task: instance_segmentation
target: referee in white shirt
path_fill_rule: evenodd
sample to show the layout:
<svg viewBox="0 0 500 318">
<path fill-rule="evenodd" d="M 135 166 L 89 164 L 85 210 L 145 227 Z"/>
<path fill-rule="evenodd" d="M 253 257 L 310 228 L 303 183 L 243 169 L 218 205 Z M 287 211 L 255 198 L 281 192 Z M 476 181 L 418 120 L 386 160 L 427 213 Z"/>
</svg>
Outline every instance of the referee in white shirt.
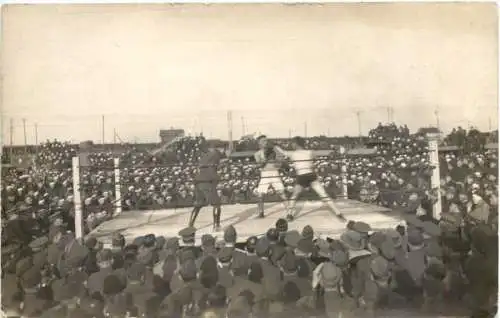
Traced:
<svg viewBox="0 0 500 318">
<path fill-rule="evenodd" d="M 288 213 L 287 217 L 290 221 L 294 219 L 295 215 L 295 205 L 299 196 L 305 188 L 312 188 L 317 194 L 323 202 L 325 202 L 336 217 L 345 222 L 346 220 L 331 198 L 329 197 L 324 188 L 318 180 L 317 176 L 313 169 L 313 151 L 305 149 L 305 140 L 301 137 L 294 137 L 292 140 L 294 151 L 286 151 L 277 146 L 273 147 L 276 151 L 292 160 L 292 164 L 296 172 L 296 184 L 288 206 Z"/>
</svg>

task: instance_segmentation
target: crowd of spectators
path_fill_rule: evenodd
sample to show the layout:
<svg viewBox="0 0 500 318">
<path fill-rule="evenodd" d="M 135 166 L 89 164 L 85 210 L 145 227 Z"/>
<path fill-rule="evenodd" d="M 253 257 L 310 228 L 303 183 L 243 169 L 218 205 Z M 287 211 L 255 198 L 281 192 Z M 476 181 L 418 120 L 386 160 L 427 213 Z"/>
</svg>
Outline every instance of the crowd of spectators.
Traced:
<svg viewBox="0 0 500 318">
<path fill-rule="evenodd" d="M 321 181 L 330 195 L 340 198 L 343 194 L 341 171 L 344 166 L 349 198 L 399 209 L 409 209 L 438 196 L 429 184 L 433 168 L 429 164 L 427 142 L 422 134 L 411 134 L 406 126 L 378 125 L 370 131 L 366 143 L 377 148 L 377 152 L 369 156 L 340 156 L 338 150 L 339 145 L 333 142 L 346 139 L 327 139 L 323 137 L 307 138 L 307 148 L 312 149 L 332 150 L 332 154 L 318 157 L 314 165 Z M 200 145 L 204 138 L 200 136 L 179 138 L 160 154 L 154 155 L 147 151 L 138 149 L 132 145 L 126 151 L 119 153 L 108 151 L 91 152 L 88 157 L 88 165 L 80 168 L 80 185 L 86 223 L 90 229 L 112 216 L 116 202 L 113 158 L 118 156 L 121 162 L 120 173 L 121 196 L 123 209 L 153 209 L 188 206 L 193 203 L 194 195 L 193 178 L 197 171 L 196 163 L 200 155 Z M 31 168 L 21 172 L 14 169 L 3 169 L 2 189 L 2 214 L 5 219 L 10 210 L 41 211 L 40 215 L 57 213 L 63 209 L 65 215 L 73 216 L 73 201 L 74 194 L 71 161 L 78 151 L 77 147 L 68 143 L 55 141 L 42 144 L 37 151 Z M 445 209 L 462 210 L 471 202 L 470 191 L 474 187 L 494 209 L 497 205 L 497 151 L 481 149 L 480 151 L 440 153 L 441 194 Z M 234 159 L 220 166 L 218 191 L 224 204 L 255 202 L 256 198 L 254 191 L 259 179 L 259 170 L 251 157 Z M 294 185 L 294 170 L 285 160 L 280 171 L 286 190 L 290 193 Z M 289 148 L 288 139 L 273 140 L 285 149 Z M 279 200 L 271 188 L 267 200 Z M 248 138 L 243 142 L 251 149 L 253 140 Z M 314 199 L 314 193 L 303 196 Z"/>
</svg>

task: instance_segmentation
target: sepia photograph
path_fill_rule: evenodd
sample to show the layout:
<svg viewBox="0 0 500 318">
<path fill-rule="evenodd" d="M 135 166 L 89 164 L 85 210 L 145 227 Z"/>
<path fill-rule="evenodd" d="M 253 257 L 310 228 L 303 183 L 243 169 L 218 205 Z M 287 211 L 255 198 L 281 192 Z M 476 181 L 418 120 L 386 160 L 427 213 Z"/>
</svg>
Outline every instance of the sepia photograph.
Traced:
<svg viewBox="0 0 500 318">
<path fill-rule="evenodd" d="M 12 4 L 1 6 L 1 317 L 127 318 L 306 318 L 497 317 L 498 283 L 498 171 L 499 10 L 496 2 L 425 2 L 337 3 L 290 3 Z"/>
</svg>

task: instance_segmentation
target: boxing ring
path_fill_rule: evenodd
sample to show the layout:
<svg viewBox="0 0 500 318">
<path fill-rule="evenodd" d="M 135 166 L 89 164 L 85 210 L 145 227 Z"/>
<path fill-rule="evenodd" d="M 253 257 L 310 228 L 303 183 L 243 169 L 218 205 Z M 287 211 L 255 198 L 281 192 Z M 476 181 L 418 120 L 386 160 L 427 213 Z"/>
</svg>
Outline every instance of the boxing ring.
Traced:
<svg viewBox="0 0 500 318">
<path fill-rule="evenodd" d="M 127 240 L 131 240 L 135 237 L 150 234 L 168 237 L 177 236 L 179 231 L 186 226 L 192 208 L 175 209 L 126 211 L 109 221 L 105 222 L 92 231 L 89 235 L 96 237 L 105 244 L 110 242 L 111 234 L 119 231 Z M 222 207 L 221 228 L 232 225 L 236 228 L 238 235 L 238 241 L 243 241 L 250 237 L 263 235 L 269 228 L 273 227 L 277 220 L 286 216 L 284 206 L 280 203 L 266 203 L 265 208 L 266 214 L 265 218 L 257 218 L 257 204 L 244 204 L 226 205 Z M 316 236 L 335 238 L 340 235 L 345 228 L 345 224 L 338 221 L 320 201 L 303 201 L 297 203 L 298 214 L 295 220 L 289 223 L 289 230 L 295 229 L 301 232 L 304 226 L 309 225 L 314 229 Z M 400 223 L 400 219 L 396 213 L 392 213 L 390 209 L 353 200 L 340 199 L 334 202 L 347 219 L 355 221 L 364 221 L 376 228 L 384 228 L 393 227 Z M 212 232 L 213 221 L 211 207 L 206 207 L 200 212 L 196 224 L 196 239 L 199 244 L 202 234 L 211 234 L 222 240 L 222 232 L 216 233 Z"/>
<path fill-rule="evenodd" d="M 179 231 L 187 225 L 192 207 L 152 210 L 140 210 L 122 211 L 121 200 L 120 163 L 115 157 L 113 166 L 115 180 L 114 211 L 113 218 L 99 225 L 86 235 L 95 237 L 105 244 L 109 244 L 111 236 L 117 232 L 121 233 L 129 242 L 136 237 L 151 234 L 167 237 L 177 236 Z M 265 203 L 265 218 L 257 218 L 257 204 L 231 204 L 222 206 L 221 225 L 222 229 L 229 225 L 233 225 L 237 229 L 239 243 L 251 236 L 259 236 L 264 234 L 270 227 L 274 227 L 276 221 L 286 216 L 285 206 L 281 202 Z M 347 199 L 347 169 L 343 165 L 341 171 L 342 189 L 342 195 L 334 201 L 340 211 L 349 220 L 366 222 L 376 229 L 393 228 L 402 222 L 402 217 L 400 213 L 378 205 Z M 345 229 L 345 225 L 332 215 L 327 206 L 320 201 L 298 201 L 297 206 L 298 213 L 295 220 L 289 223 L 289 230 L 295 229 L 300 232 L 304 226 L 309 225 L 313 228 L 317 237 L 338 237 Z M 80 238 L 84 237 L 82 204 L 80 178 L 80 163 L 78 157 L 73 157 L 73 180 L 75 212 L 75 235 Z M 213 220 L 211 207 L 204 207 L 199 215 L 196 224 L 197 231 L 196 239 L 199 244 L 202 235 L 208 233 L 213 235 L 218 239 L 222 239 L 222 232 L 216 233 L 212 232 Z M 431 178 L 431 188 L 439 190 L 440 183 L 437 136 L 428 136 L 430 165 L 434 168 Z M 435 213 L 434 217 L 439 218 L 438 214 L 441 210 L 440 195 L 434 206 Z"/>
</svg>

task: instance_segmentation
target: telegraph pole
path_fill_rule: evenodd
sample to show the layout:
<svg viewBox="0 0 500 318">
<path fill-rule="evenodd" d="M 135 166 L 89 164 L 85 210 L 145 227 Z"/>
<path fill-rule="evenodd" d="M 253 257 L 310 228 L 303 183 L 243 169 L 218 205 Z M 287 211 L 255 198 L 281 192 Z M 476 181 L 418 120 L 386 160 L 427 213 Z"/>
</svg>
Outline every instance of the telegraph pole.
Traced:
<svg viewBox="0 0 500 318">
<path fill-rule="evenodd" d="M 232 127 L 232 111 L 229 110 L 227 113 L 228 131 L 229 150 L 232 151 L 233 149 L 233 144 Z"/>
<path fill-rule="evenodd" d="M 304 124 L 304 137 L 307 137 L 307 121 L 305 121 Z"/>
<path fill-rule="evenodd" d="M 387 107 L 387 122 L 390 123 L 390 118 L 391 108 L 389 107 Z"/>
<path fill-rule="evenodd" d="M 439 110 L 437 107 L 436 110 L 434 112 L 436 119 L 436 124 L 438 129 L 440 129 L 440 123 Z"/>
<path fill-rule="evenodd" d="M 491 133 L 492 129 L 492 122 L 491 115 L 488 120 L 489 130 Z"/>
<path fill-rule="evenodd" d="M 117 140 L 116 128 L 114 128 L 113 131 L 113 144 L 116 144 Z"/>
<path fill-rule="evenodd" d="M 358 132 L 359 136 L 362 136 L 361 119 L 361 111 L 358 110 L 356 113 L 358 124 Z"/>
<path fill-rule="evenodd" d="M 288 131 L 289 138 L 291 139 L 292 137 L 292 133 L 290 128 Z"/>
</svg>

